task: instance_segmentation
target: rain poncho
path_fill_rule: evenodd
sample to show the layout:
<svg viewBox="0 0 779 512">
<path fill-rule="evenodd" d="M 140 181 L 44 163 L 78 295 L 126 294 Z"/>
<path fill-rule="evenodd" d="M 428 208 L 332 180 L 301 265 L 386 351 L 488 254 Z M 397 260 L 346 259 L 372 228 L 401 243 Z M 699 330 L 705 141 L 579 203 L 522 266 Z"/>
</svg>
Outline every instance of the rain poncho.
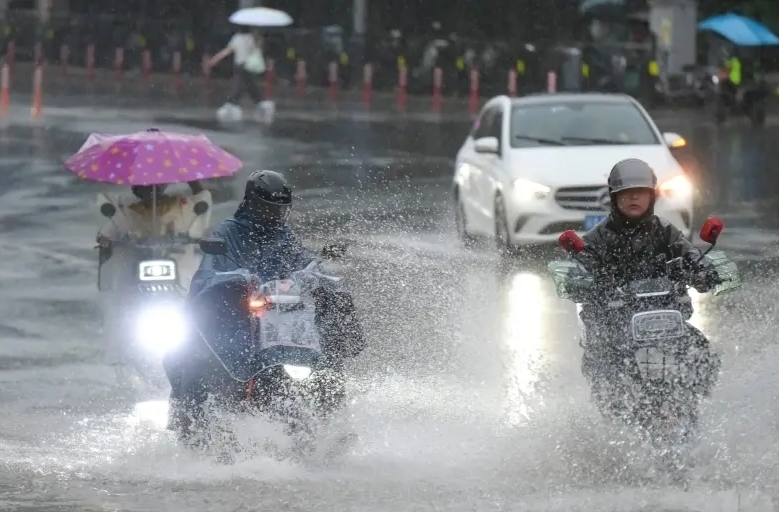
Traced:
<svg viewBox="0 0 779 512">
<path fill-rule="evenodd" d="M 217 228 L 213 236 L 224 239 L 227 244 L 227 255 L 204 255 L 199 268 L 194 277 L 190 289 L 190 300 L 205 292 L 211 284 L 223 284 L 232 277 L 220 273 L 235 271 L 242 267 L 257 277 L 260 283 L 288 277 L 292 272 L 303 269 L 317 257 L 306 249 L 288 226 L 271 230 L 260 223 L 254 223 L 251 218 L 241 207 L 234 218 L 223 221 Z M 366 346 L 361 326 L 357 316 L 351 295 L 342 290 L 338 293 L 323 295 L 318 301 L 317 312 L 324 342 L 323 347 L 326 354 L 339 358 L 356 356 Z M 231 290 L 243 298 L 248 298 L 248 290 L 244 290 L 246 280 L 235 279 L 236 287 Z M 234 303 L 238 298 L 223 297 L 225 301 Z M 227 317 L 213 320 L 228 322 Z"/>
<path fill-rule="evenodd" d="M 616 285 L 624 284 L 630 281 L 655 277 L 657 272 L 664 272 L 666 261 L 680 256 L 689 264 L 695 264 L 702 254 L 675 226 L 653 214 L 637 223 L 629 223 L 613 213 L 607 220 L 601 223 L 583 237 L 587 248 L 582 256 L 590 271 Z"/>
<path fill-rule="evenodd" d="M 237 270 L 239 264 L 258 277 L 261 282 L 284 278 L 294 271 L 303 269 L 314 259 L 314 255 L 305 249 L 289 227 L 276 230 L 271 230 L 259 225 L 253 225 L 249 219 L 238 216 L 236 218 L 225 220 L 217 228 L 213 235 L 226 241 L 228 249 L 227 255 L 204 255 L 199 268 L 195 274 L 190 289 L 190 296 L 194 296 L 208 286 L 211 279 L 219 272 L 227 272 Z"/>
<path fill-rule="evenodd" d="M 612 358 L 620 354 L 611 350 L 619 340 L 612 339 L 614 318 L 610 316 L 612 310 L 604 307 L 605 303 L 611 300 L 609 292 L 632 281 L 659 277 L 665 273 L 666 261 L 681 256 L 688 269 L 703 269 L 702 264 L 698 262 L 702 254 L 675 226 L 655 215 L 650 215 L 640 221 L 628 221 L 617 213 L 610 216 L 583 237 L 587 248 L 579 255 L 580 259 L 595 276 L 596 290 L 592 301 L 584 304 L 580 313 L 580 318 L 585 326 L 584 351 L 582 362 L 582 372 L 592 383 L 609 376 L 620 365 Z M 698 329 L 688 324 L 688 332 L 698 353 L 697 360 L 700 365 L 701 390 L 708 394 L 716 379 L 719 358 L 710 352 L 708 340 Z M 682 303 L 682 314 L 692 315 L 691 304 L 689 312 Z"/>
</svg>

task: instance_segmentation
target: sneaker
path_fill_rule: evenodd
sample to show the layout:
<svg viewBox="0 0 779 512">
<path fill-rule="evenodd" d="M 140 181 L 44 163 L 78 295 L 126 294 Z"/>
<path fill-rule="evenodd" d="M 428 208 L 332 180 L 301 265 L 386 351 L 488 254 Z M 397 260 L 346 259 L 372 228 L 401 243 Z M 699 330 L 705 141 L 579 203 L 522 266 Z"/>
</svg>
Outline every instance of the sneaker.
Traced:
<svg viewBox="0 0 779 512">
<path fill-rule="evenodd" d="M 275 115 L 275 102 L 266 100 L 260 102 L 256 105 L 255 112 L 255 117 L 258 122 L 261 122 L 267 125 L 272 125 Z"/>
<path fill-rule="evenodd" d="M 238 121 L 242 120 L 243 114 L 241 107 L 237 105 L 230 103 L 226 103 L 217 110 L 217 118 L 222 121 Z"/>
<path fill-rule="evenodd" d="M 231 115 L 231 120 L 234 121 L 242 121 L 243 119 L 243 110 L 240 106 L 234 105 L 232 106 Z"/>
</svg>

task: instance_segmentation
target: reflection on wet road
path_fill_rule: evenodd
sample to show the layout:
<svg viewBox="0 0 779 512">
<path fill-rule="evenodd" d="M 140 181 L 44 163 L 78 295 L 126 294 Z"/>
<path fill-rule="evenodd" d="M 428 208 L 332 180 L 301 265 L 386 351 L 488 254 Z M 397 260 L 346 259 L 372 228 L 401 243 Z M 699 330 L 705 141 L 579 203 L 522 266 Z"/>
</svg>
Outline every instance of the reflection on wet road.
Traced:
<svg viewBox="0 0 779 512">
<path fill-rule="evenodd" d="M 81 144 L 88 131 L 108 128 L 106 121 L 83 119 L 77 124 L 33 131 L 16 128 L 0 132 L 1 229 L 3 246 L 0 335 L 0 449 L 6 470 L 0 480 L 0 505 L 33 501 L 45 512 L 72 503 L 84 510 L 237 510 L 241 509 L 452 510 L 640 510 L 737 510 L 770 510 L 767 499 L 779 486 L 775 429 L 779 415 L 773 403 L 779 379 L 772 320 L 777 266 L 773 260 L 744 251 L 745 289 L 729 297 L 694 296 L 698 311 L 693 322 L 710 336 L 724 361 L 721 384 L 704 408 L 702 440 L 695 454 L 694 480 L 688 493 L 668 486 L 628 434 L 598 418 L 581 374 L 575 306 L 558 299 L 544 268 L 559 252 L 549 250 L 533 259 L 504 262 L 489 247 L 462 250 L 453 233 L 450 198 L 451 157 L 467 125 L 280 124 L 269 134 L 207 131 L 246 159 L 248 169 L 267 167 L 288 171 L 298 196 L 294 221 L 312 247 L 336 236 L 354 242 L 349 256 L 339 265 L 360 306 L 371 347 L 353 363 L 347 424 L 361 439 L 336 465 L 310 468 L 260 457 L 225 468 L 181 450 L 161 427 L 165 409 L 157 402 L 125 404 L 100 356 L 92 243 L 98 220 L 93 195 L 99 187 L 75 181 L 56 164 Z M 754 242 L 759 229 L 775 227 L 772 212 L 746 218 L 748 202 L 757 213 L 774 194 L 769 136 L 728 127 L 720 131 L 718 161 L 710 164 L 709 129 L 683 120 L 663 120 L 663 128 L 681 133 L 701 155 L 702 212 L 723 213 Z M 270 426 L 252 422 L 244 426 L 248 437 L 278 436 Z M 235 202 L 217 206 L 218 216 L 229 215 Z M 740 162 L 739 172 L 721 162 L 727 157 Z"/>
<path fill-rule="evenodd" d="M 718 129 L 712 126 L 699 126 L 689 123 L 679 123 L 679 131 L 683 131 L 704 170 L 697 176 L 704 185 L 702 192 L 703 204 L 714 210 L 729 214 L 738 227 L 747 226 L 772 230 L 779 228 L 779 214 L 774 206 L 779 199 L 779 182 L 776 178 L 776 129 L 759 130 L 728 126 Z"/>
</svg>

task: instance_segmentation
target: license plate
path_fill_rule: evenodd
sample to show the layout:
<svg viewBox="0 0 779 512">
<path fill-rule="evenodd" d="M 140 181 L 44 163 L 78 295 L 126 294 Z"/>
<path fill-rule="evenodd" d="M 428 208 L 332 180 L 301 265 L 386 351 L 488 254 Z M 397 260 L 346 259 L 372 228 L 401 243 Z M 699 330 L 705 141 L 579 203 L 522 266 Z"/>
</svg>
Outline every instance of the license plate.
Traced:
<svg viewBox="0 0 779 512">
<path fill-rule="evenodd" d="M 636 351 L 635 358 L 637 364 L 642 378 L 648 380 L 672 380 L 679 372 L 679 365 L 674 355 L 670 353 L 662 351 L 656 347 L 644 347 Z"/>
<path fill-rule="evenodd" d="M 275 312 L 266 314 L 260 322 L 261 349 L 265 349 L 280 346 L 307 348 L 316 350 L 320 349 L 318 333 L 314 315 L 306 311 L 296 312 Z"/>
<path fill-rule="evenodd" d="M 632 319 L 632 330 L 634 340 L 643 341 L 663 339 L 680 337 L 686 334 L 686 329 L 683 317 L 679 311 L 671 310 L 662 310 L 639 313 L 635 314 Z"/>
<path fill-rule="evenodd" d="M 585 217 L 583 225 L 584 231 L 588 231 L 592 229 L 607 217 L 603 215 L 589 215 Z"/>
</svg>

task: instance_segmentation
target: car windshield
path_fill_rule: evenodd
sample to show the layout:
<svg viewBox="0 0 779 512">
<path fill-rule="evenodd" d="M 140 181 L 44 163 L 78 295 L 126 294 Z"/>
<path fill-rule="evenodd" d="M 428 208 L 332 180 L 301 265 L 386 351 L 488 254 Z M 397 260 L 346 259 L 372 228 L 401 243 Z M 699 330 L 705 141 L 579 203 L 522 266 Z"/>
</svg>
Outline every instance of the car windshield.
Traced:
<svg viewBox="0 0 779 512">
<path fill-rule="evenodd" d="M 511 146 L 517 148 L 557 146 L 623 145 L 657 145 L 661 143 L 646 117 L 631 103 L 602 102 L 562 101 L 558 103 L 547 103 L 515 106 L 512 111 L 511 120 Z"/>
</svg>

